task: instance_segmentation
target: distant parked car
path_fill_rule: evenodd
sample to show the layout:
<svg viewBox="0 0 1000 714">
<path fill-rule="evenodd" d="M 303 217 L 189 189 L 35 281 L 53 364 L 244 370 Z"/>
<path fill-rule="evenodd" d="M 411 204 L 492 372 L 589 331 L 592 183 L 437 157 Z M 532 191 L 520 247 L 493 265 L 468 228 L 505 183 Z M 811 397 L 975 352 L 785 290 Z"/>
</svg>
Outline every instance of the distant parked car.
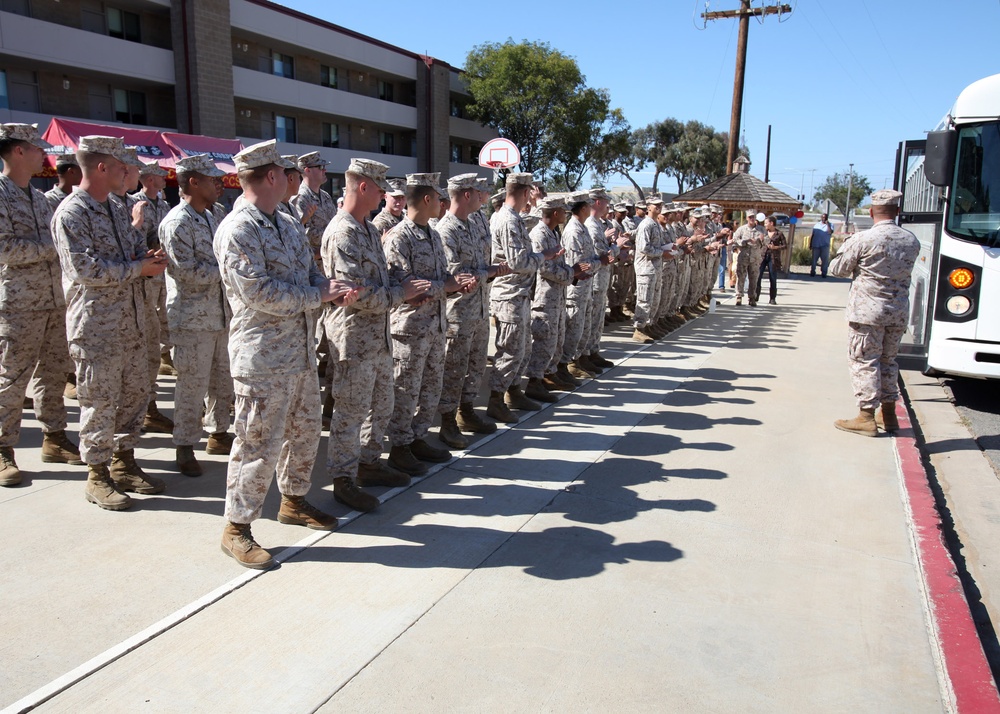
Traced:
<svg viewBox="0 0 1000 714">
<path fill-rule="evenodd" d="M 775 220 L 776 225 L 781 226 L 786 226 L 790 224 L 790 218 L 787 214 L 781 213 L 776 213 L 772 215 Z"/>
</svg>

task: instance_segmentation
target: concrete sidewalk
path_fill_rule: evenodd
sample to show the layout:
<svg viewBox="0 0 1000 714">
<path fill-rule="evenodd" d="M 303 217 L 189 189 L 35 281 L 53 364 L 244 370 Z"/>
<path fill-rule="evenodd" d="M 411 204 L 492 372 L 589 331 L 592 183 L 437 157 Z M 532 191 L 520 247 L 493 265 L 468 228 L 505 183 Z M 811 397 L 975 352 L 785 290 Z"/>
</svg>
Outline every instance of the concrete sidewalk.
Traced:
<svg viewBox="0 0 1000 714">
<path fill-rule="evenodd" d="M 144 437 L 140 456 L 169 481 L 166 496 L 140 497 L 133 511 L 109 514 L 84 502 L 82 468 L 41 470 L 30 447 L 17 451 L 22 469 L 37 472 L 27 487 L 0 491 L 0 522 L 11 553 L 0 596 L 0 706 L 10 705 L 48 685 L 57 692 L 38 711 L 272 712 L 347 711 L 946 711 L 891 438 L 866 439 L 834 430 L 832 420 L 855 413 L 844 357 L 846 281 L 782 281 L 779 307 L 725 305 L 642 351 L 626 339 L 632 328 L 610 330 L 607 354 L 620 366 L 519 425 L 473 445 L 470 452 L 331 535 L 276 524 L 274 493 L 254 533 L 264 546 L 309 544 L 271 573 L 246 573 L 219 552 L 225 460 L 214 457 L 201 480 L 173 475 L 170 437 Z M 330 489 L 318 466 L 313 500 L 335 511 Z M 28 422 L 23 446 L 37 446 L 41 438 Z M 92 665 L 50 685 L 93 657 Z"/>
</svg>

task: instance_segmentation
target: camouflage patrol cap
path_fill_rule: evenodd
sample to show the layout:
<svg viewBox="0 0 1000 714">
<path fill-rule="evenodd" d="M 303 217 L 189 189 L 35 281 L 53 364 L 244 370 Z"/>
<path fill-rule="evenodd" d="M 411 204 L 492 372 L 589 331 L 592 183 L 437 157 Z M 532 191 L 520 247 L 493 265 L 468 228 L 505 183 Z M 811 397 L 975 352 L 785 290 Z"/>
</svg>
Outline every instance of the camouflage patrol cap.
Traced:
<svg viewBox="0 0 1000 714">
<path fill-rule="evenodd" d="M 506 191 L 501 191 L 494 194 L 490 197 L 491 202 L 499 200 L 500 201 L 504 201 L 506 196 Z"/>
<path fill-rule="evenodd" d="M 544 210 L 549 209 L 566 209 L 566 199 L 564 195 L 551 195 L 543 198 L 538 201 L 536 208 Z"/>
<path fill-rule="evenodd" d="M 180 159 L 175 164 L 175 169 L 177 173 L 197 173 L 207 177 L 218 178 L 224 176 L 225 172 L 219 169 L 207 154 L 197 154 Z"/>
<path fill-rule="evenodd" d="M 570 193 L 565 195 L 565 199 L 568 206 L 572 206 L 579 203 L 585 203 L 589 205 L 593 205 L 593 199 L 592 199 L 589 191 L 581 191 Z"/>
<path fill-rule="evenodd" d="M 278 152 L 276 147 L 277 141 L 274 139 L 257 143 L 243 149 L 233 157 L 234 164 L 238 172 L 245 170 L 267 166 L 273 164 L 283 169 L 294 168 L 295 164 L 283 158 Z"/>
<path fill-rule="evenodd" d="M 450 197 L 447 188 L 439 186 L 435 186 L 436 189 L 442 201 L 450 202 Z"/>
<path fill-rule="evenodd" d="M 478 178 L 476 182 L 475 188 L 481 192 L 489 192 L 490 188 L 488 179 L 484 178 Z"/>
<path fill-rule="evenodd" d="M 312 152 L 299 156 L 297 162 L 297 167 L 301 170 L 312 167 L 323 168 L 328 164 L 328 161 L 321 156 L 320 152 Z"/>
<path fill-rule="evenodd" d="M 592 200 L 602 200 L 610 201 L 611 199 L 610 195 L 606 191 L 603 187 L 590 188 L 589 195 Z"/>
<path fill-rule="evenodd" d="M 392 196 L 405 196 L 406 179 L 396 178 L 388 180 L 389 189 L 387 189 L 387 195 Z"/>
<path fill-rule="evenodd" d="M 650 196 L 645 199 L 646 206 L 653 205 L 661 205 L 664 203 L 661 197 L 655 196 Z"/>
<path fill-rule="evenodd" d="M 64 154 L 56 156 L 55 164 L 57 168 L 64 166 L 80 166 L 75 155 L 76 154 Z"/>
<path fill-rule="evenodd" d="M 151 163 L 143 163 L 143 165 L 140 169 L 139 175 L 141 176 L 151 176 L 150 175 L 162 177 L 166 177 L 169 173 L 156 162 Z"/>
<path fill-rule="evenodd" d="M 382 163 L 374 160 L 358 158 L 352 158 L 346 172 L 361 175 L 373 181 L 384 191 L 389 192 L 392 188 L 386 181 L 385 177 L 389 167 Z"/>
<path fill-rule="evenodd" d="M 449 178 L 447 182 L 447 189 L 459 191 L 462 190 L 477 189 L 479 180 L 478 174 L 473 173 L 465 173 Z"/>
<path fill-rule="evenodd" d="M 531 173 L 511 173 L 506 176 L 505 186 L 510 187 L 519 185 L 528 186 L 533 186 L 533 177 Z"/>
<path fill-rule="evenodd" d="M 645 199 L 639 199 L 634 205 L 635 208 L 644 210 L 648 207 L 647 206 Z"/>
<path fill-rule="evenodd" d="M 437 188 L 439 186 L 440 172 L 435 172 L 431 173 L 415 173 L 406 175 L 406 187 L 416 187 L 425 186 Z"/>
<path fill-rule="evenodd" d="M 613 206 L 613 210 L 617 213 L 622 213 L 627 212 L 627 207 L 625 203 L 618 203 Z"/>
<path fill-rule="evenodd" d="M 301 172 L 301 169 L 298 164 L 299 157 L 296 155 L 282 155 L 282 158 L 292 163 L 294 167 L 290 167 Z M 287 171 L 292 169 L 286 169 Z"/>
<path fill-rule="evenodd" d="M 710 207 L 711 212 L 714 214 L 718 213 L 722 213 L 723 211 L 722 207 L 716 204 L 711 204 Z"/>
<path fill-rule="evenodd" d="M 43 149 L 49 149 L 53 146 L 39 137 L 37 124 L 11 123 L 0 124 L 0 140 L 10 140 L 23 141 Z"/>
<path fill-rule="evenodd" d="M 903 195 L 901 192 L 889 189 L 884 189 L 873 192 L 871 196 L 871 202 L 873 206 L 899 206 Z"/>
<path fill-rule="evenodd" d="M 145 166 L 145 163 L 141 161 L 138 157 L 136 148 L 125 146 L 122 150 L 120 154 L 115 157 L 127 165 L 129 165 L 140 169 Z"/>
<path fill-rule="evenodd" d="M 87 135 L 79 138 L 77 146 L 77 151 L 81 153 L 89 153 L 109 155 L 121 161 L 126 162 L 126 154 L 123 140 L 119 137 L 115 137 L 96 135 Z"/>
</svg>

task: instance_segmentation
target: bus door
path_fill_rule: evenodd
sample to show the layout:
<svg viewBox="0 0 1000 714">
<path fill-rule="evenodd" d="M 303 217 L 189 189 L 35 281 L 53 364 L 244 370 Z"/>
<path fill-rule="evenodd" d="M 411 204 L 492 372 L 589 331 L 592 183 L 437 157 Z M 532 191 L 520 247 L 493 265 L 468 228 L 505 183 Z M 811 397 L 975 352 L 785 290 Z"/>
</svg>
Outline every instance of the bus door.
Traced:
<svg viewBox="0 0 1000 714">
<path fill-rule="evenodd" d="M 941 235 L 943 211 L 943 191 L 926 180 L 923 168 L 926 145 L 925 139 L 900 142 L 897 152 L 894 185 L 897 190 L 903 193 L 902 208 L 899 220 L 901 226 L 914 233 L 920 242 L 920 249 L 912 275 L 910 289 L 910 314 L 908 330 L 900 345 L 900 354 L 926 358 L 933 312 L 937 274 L 939 235 Z"/>
</svg>

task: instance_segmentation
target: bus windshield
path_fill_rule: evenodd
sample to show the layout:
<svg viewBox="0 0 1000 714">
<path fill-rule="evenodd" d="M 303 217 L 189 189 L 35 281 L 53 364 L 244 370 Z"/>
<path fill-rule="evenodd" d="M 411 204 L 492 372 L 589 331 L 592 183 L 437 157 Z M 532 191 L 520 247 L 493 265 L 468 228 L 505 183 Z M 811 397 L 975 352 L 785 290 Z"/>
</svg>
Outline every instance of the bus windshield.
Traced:
<svg viewBox="0 0 1000 714">
<path fill-rule="evenodd" d="M 991 246 L 1000 244 L 1000 121 L 966 126 L 959 128 L 955 178 L 948 212 L 947 231 L 955 237 Z"/>
</svg>

